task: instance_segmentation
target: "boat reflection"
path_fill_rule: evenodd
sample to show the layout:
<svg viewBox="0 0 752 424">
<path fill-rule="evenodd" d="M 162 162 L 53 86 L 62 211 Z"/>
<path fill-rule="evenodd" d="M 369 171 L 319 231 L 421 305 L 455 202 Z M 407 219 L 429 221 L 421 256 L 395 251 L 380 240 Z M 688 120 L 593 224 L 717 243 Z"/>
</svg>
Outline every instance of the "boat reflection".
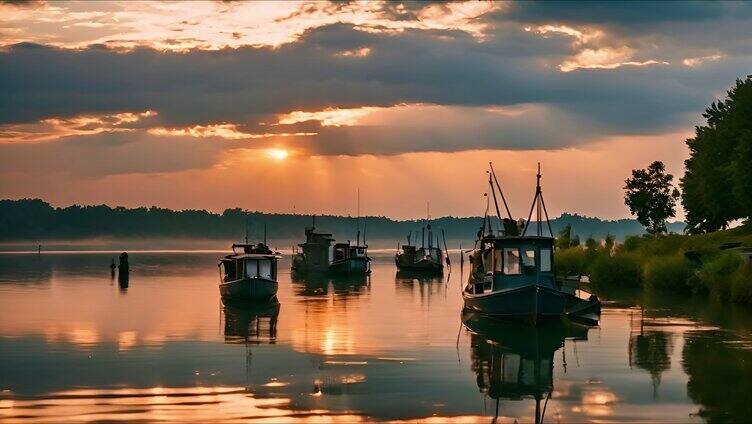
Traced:
<svg viewBox="0 0 752 424">
<path fill-rule="evenodd" d="M 356 296 L 368 291 L 370 287 L 370 276 L 366 275 L 330 276 L 322 274 L 309 274 L 304 277 L 297 275 L 292 275 L 292 282 L 295 287 L 295 293 L 300 296 L 324 296 L 332 293 L 340 295 L 354 295 Z"/>
<path fill-rule="evenodd" d="M 277 336 L 277 321 L 280 310 L 280 304 L 276 297 L 264 302 L 245 303 L 231 302 L 226 302 L 223 307 L 224 315 L 224 331 L 225 343 L 275 344 Z"/>
<path fill-rule="evenodd" d="M 494 422 L 498 419 L 501 399 L 517 400 L 531 399 L 535 400 L 535 410 L 534 423 L 541 423 L 545 415 L 546 407 L 553 391 L 553 364 L 555 352 L 563 346 L 565 338 L 587 339 L 587 327 L 565 321 L 534 327 L 515 322 L 497 320 L 466 310 L 462 314 L 462 322 L 470 332 L 471 360 L 471 369 L 476 373 L 479 390 L 496 401 Z"/>
<path fill-rule="evenodd" d="M 448 285 L 444 281 L 448 281 L 449 275 L 437 275 L 433 276 L 423 275 L 417 273 L 403 272 L 398 271 L 395 276 L 395 285 L 397 294 L 404 297 L 415 298 L 417 291 L 421 304 L 429 302 L 430 298 L 439 296 L 446 297 Z"/>
</svg>

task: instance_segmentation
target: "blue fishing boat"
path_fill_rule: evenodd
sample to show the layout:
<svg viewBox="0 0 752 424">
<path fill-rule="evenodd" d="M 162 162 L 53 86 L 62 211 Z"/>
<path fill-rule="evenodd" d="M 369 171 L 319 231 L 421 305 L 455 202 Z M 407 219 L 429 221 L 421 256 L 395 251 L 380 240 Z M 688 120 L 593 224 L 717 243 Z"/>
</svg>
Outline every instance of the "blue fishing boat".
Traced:
<svg viewBox="0 0 752 424">
<path fill-rule="evenodd" d="M 560 319 L 564 313 L 565 299 L 556 281 L 554 270 L 554 238 L 549 223 L 548 228 L 550 236 L 545 236 L 542 221 L 543 213 L 548 218 L 540 185 L 540 168 L 537 177 L 536 195 L 524 228 L 512 218 L 492 166 L 489 172 L 489 186 L 494 202 L 500 227 L 494 232 L 492 220 L 488 215 L 490 200 L 488 194 L 486 213 L 473 251 L 470 257 L 472 268 L 468 282 L 462 292 L 465 308 L 491 317 L 523 320 L 535 325 L 541 321 Z M 537 210 L 537 234 L 526 236 L 533 210 Z M 509 217 L 502 219 L 496 195 L 497 188 Z"/>
<path fill-rule="evenodd" d="M 278 289 L 277 274 L 277 263 L 281 256 L 279 252 L 272 251 L 265 243 L 250 244 L 246 243 L 232 245 L 233 254 L 227 255 L 219 261 L 221 280 L 219 286 L 221 296 L 223 300 L 260 301 L 268 300 L 276 295 Z"/>
</svg>

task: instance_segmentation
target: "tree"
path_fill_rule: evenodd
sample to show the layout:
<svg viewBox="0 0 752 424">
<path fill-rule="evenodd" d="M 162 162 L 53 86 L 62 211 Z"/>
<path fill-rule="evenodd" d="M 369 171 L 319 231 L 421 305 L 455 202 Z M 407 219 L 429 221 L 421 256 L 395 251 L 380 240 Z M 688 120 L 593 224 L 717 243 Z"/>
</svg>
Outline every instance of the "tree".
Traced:
<svg viewBox="0 0 752 424">
<path fill-rule="evenodd" d="M 696 127 L 695 137 L 685 141 L 690 151 L 690 156 L 685 162 L 685 175 L 681 178 L 682 201 L 687 217 L 687 230 L 694 233 L 712 231 L 726 228 L 731 220 L 752 217 L 752 124 L 752 76 L 748 76 L 745 80 L 737 80 L 735 86 L 728 91 L 726 99 L 713 102 L 703 115 L 707 121 L 706 125 Z"/>
<path fill-rule="evenodd" d="M 571 224 L 567 224 L 559 230 L 557 234 L 556 241 L 556 246 L 562 249 L 571 247 L 575 247 L 580 245 L 580 241 L 579 236 L 576 235 L 572 238 L 572 228 Z"/>
<path fill-rule="evenodd" d="M 675 216 L 676 201 L 680 196 L 678 190 L 672 186 L 673 175 L 665 173 L 665 165 L 659 161 L 655 161 L 645 169 L 632 170 L 632 177 L 625 181 L 625 204 L 629 207 L 631 214 L 636 215 L 637 219 L 647 230 L 651 235 L 667 232 L 666 223 L 667 219 Z"/>
</svg>

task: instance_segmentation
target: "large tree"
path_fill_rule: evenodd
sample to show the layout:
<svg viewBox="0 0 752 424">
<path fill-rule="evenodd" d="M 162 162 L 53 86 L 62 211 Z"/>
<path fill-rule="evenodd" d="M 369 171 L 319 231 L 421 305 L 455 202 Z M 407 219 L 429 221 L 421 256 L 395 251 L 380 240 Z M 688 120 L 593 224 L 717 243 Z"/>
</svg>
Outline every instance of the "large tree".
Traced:
<svg viewBox="0 0 752 424">
<path fill-rule="evenodd" d="M 686 172 L 681 180 L 682 194 L 682 201 L 687 217 L 687 229 L 691 232 L 706 232 L 726 228 L 730 221 L 737 219 L 748 219 L 752 214 L 752 76 L 748 76 L 745 80 L 737 80 L 735 86 L 728 91 L 726 99 L 712 103 L 702 116 L 707 120 L 706 125 L 696 127 L 695 137 L 686 140 L 691 155 L 685 162 Z"/>
<path fill-rule="evenodd" d="M 659 161 L 655 161 L 645 169 L 632 170 L 632 177 L 625 181 L 625 204 L 629 207 L 630 211 L 647 230 L 651 235 L 666 232 L 666 222 L 668 218 L 675 216 L 676 201 L 679 197 L 678 190 L 672 186 L 673 175 L 665 173 L 665 165 Z"/>
</svg>

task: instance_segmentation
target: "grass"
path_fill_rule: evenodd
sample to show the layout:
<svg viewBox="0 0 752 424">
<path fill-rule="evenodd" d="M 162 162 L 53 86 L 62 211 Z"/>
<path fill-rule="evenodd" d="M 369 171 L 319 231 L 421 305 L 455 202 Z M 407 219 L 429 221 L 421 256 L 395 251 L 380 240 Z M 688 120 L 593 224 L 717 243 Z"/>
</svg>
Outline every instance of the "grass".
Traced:
<svg viewBox="0 0 752 424">
<path fill-rule="evenodd" d="M 698 235 L 685 235 L 673 234 L 656 237 L 650 236 L 630 236 L 611 253 L 598 248 L 573 247 L 557 251 L 557 275 L 589 275 L 594 286 L 600 288 L 636 288 L 643 287 L 658 291 L 667 291 L 683 293 L 695 292 L 706 293 L 719 299 L 752 305 L 752 264 L 745 263 L 737 253 L 720 250 L 721 243 L 741 242 L 743 246 L 752 246 L 752 224 L 748 223 L 733 229 Z"/>
<path fill-rule="evenodd" d="M 630 253 L 623 253 L 614 255 L 602 254 L 597 257 L 589 267 L 591 283 L 596 287 L 611 288 L 623 288 L 640 286 L 642 284 L 641 267 L 640 259 L 637 255 Z"/>
<path fill-rule="evenodd" d="M 658 256 L 648 260 L 643 266 L 642 273 L 644 282 L 647 287 L 657 290 L 666 290 L 678 292 L 690 292 L 690 287 L 687 282 L 692 275 L 692 271 L 682 251 L 670 255 Z"/>
</svg>

